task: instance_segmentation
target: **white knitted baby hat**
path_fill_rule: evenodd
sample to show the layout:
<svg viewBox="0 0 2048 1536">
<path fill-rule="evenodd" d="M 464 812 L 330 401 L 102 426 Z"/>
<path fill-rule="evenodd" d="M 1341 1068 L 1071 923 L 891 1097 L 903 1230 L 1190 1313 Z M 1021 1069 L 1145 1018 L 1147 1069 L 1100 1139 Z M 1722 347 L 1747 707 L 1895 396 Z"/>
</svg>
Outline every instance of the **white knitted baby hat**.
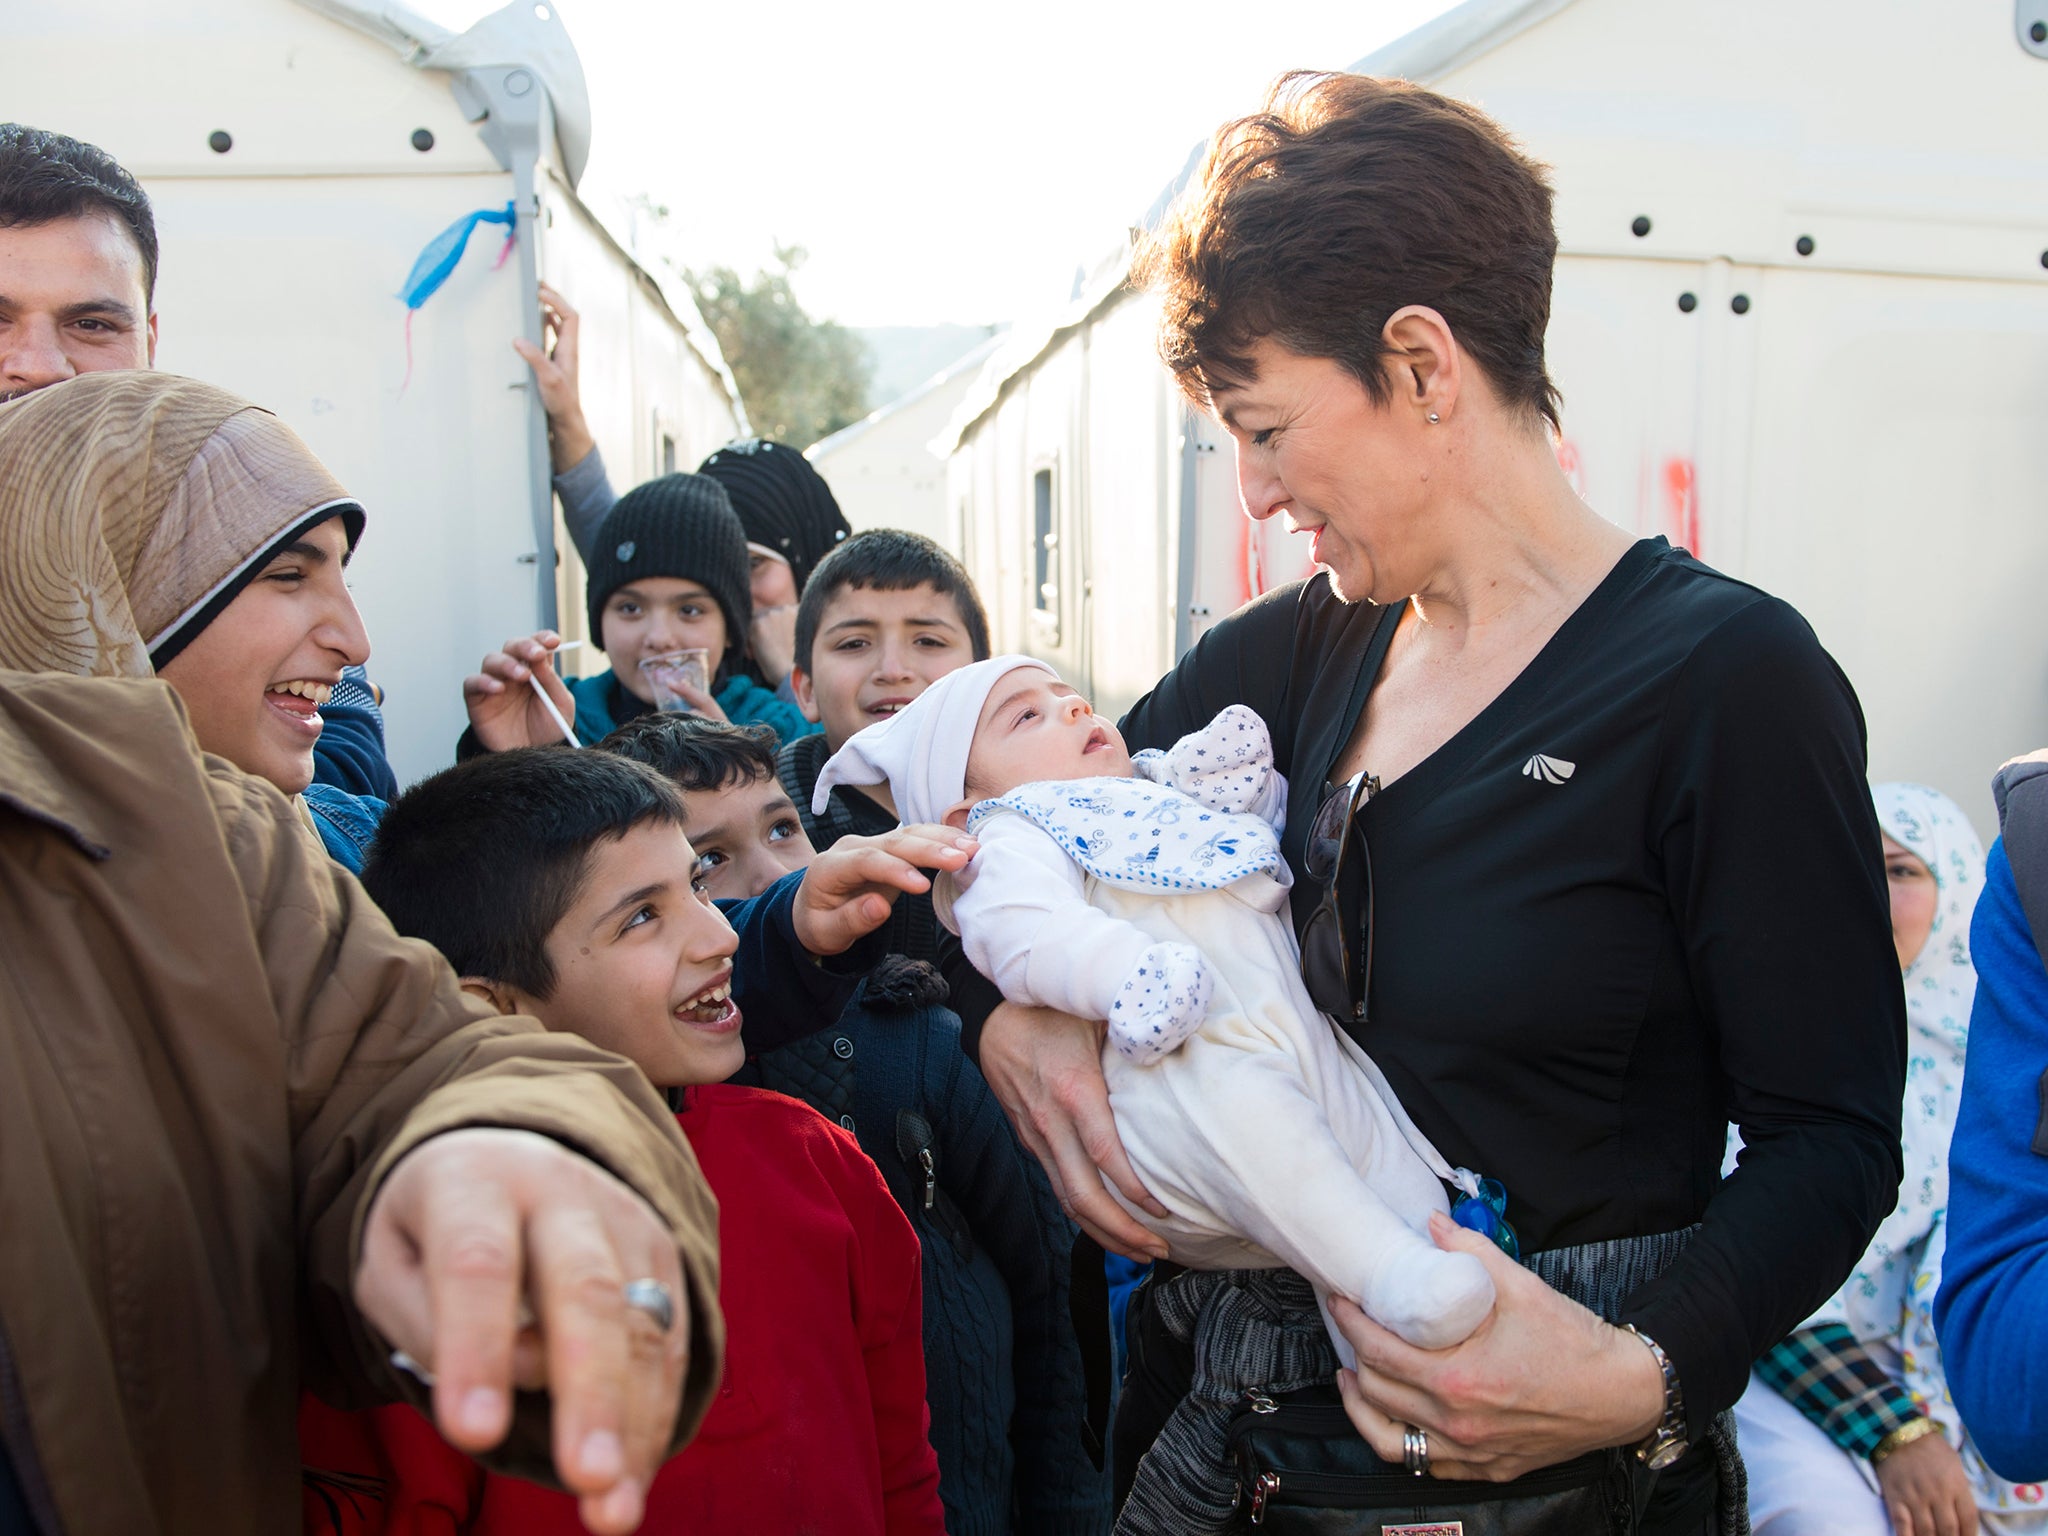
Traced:
<svg viewBox="0 0 2048 1536">
<path fill-rule="evenodd" d="M 936 823 L 964 797 L 964 781 L 975 728 L 990 693 L 1006 674 L 1021 669 L 1035 669 L 1057 677 L 1052 667 L 1032 657 L 1011 654 L 971 664 L 933 682 L 922 695 L 889 718 L 863 729 L 846 742 L 822 767 L 813 796 L 813 814 L 822 814 L 834 786 L 887 784 L 902 823 Z"/>
</svg>

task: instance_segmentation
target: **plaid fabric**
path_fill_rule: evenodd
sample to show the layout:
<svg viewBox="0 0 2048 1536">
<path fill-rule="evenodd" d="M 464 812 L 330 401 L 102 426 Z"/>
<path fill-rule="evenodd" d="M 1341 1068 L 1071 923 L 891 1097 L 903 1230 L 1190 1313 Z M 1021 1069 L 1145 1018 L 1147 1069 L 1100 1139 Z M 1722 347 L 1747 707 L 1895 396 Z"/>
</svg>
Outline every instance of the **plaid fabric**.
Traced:
<svg viewBox="0 0 2048 1536">
<path fill-rule="evenodd" d="M 1920 1405 L 1908 1390 L 1891 1378 L 1844 1324 L 1830 1323 L 1798 1330 L 1755 1362 L 1756 1373 L 1844 1450 L 1866 1458 L 1888 1434 L 1924 1414 Z"/>
</svg>

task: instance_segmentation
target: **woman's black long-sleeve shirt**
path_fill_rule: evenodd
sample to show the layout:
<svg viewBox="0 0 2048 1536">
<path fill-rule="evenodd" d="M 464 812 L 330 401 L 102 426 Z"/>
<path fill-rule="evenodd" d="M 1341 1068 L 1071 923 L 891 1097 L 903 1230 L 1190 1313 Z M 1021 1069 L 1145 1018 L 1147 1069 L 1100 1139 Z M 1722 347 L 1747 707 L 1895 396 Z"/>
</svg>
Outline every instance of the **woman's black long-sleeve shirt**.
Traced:
<svg viewBox="0 0 2048 1536">
<path fill-rule="evenodd" d="M 1525 1251 L 1704 1225 L 1678 1265 L 1632 1298 L 1624 1317 L 1661 1342 L 1681 1375 L 1694 1435 L 1742 1393 L 1751 1362 L 1833 1293 L 1897 1199 L 1905 1019 L 1859 708 L 1849 684 L 1795 610 L 1652 539 L 1636 544 L 1521 674 L 1461 732 L 1362 807 L 1375 921 L 1369 1022 L 1355 1031 L 1420 1127 L 1451 1161 L 1502 1180 Z M 1292 792 L 1284 850 L 1298 872 L 1309 825 L 1373 684 L 1361 666 L 1376 628 L 1402 612 L 1339 601 L 1321 576 L 1271 593 L 1216 626 L 1123 722 L 1130 748 L 1164 747 L 1239 701 L 1266 719 Z M 1730 1120 L 1747 1144 L 1738 1173 L 1719 1178 Z M 1321 891 L 1301 878 L 1292 897 L 1299 929 Z"/>
</svg>

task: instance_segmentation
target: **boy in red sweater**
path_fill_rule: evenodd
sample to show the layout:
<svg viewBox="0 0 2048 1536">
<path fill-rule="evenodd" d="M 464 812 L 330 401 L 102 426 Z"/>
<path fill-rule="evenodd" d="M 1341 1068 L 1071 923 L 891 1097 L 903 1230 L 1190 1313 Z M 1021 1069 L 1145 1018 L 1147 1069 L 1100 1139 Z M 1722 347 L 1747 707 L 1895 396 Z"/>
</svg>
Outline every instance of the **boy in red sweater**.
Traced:
<svg viewBox="0 0 2048 1536">
<path fill-rule="evenodd" d="M 399 930 L 440 947 L 474 995 L 620 1052 L 680 1099 L 679 1121 L 718 1200 L 727 1364 L 720 1393 L 694 1442 L 664 1466 L 649 1492 L 644 1532 L 815 1532 L 841 1536 L 944 1536 L 937 1467 L 929 1439 L 921 1340 L 918 1243 L 880 1176 L 850 1134 L 794 1099 L 722 1084 L 745 1059 L 732 983 L 740 939 L 705 893 L 676 790 L 648 767 L 608 754 L 535 749 L 486 755 L 430 778 L 401 796 L 386 815 L 362 878 Z M 363 1520 L 333 1519 L 329 1528 L 398 1532 L 573 1533 L 582 1529 L 568 1495 L 482 1470 L 406 1406 L 349 1416 L 310 1402 L 300 1421 L 312 1516 L 354 1508 Z M 853 852 L 881 866 L 920 856 L 915 831 L 899 845 Z M 741 918 L 749 933 L 788 919 L 771 909 Z M 795 875 L 755 901 L 794 903 Z"/>
</svg>

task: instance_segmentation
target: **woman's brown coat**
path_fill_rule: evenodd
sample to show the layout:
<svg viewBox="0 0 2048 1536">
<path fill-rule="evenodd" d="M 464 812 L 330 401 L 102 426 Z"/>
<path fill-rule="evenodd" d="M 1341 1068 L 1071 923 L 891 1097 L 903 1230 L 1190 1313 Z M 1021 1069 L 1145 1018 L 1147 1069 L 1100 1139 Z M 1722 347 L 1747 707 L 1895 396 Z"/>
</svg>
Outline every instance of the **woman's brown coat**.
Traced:
<svg viewBox="0 0 2048 1536">
<path fill-rule="evenodd" d="M 368 1198 L 396 1158 L 430 1135 L 469 1124 L 529 1128 L 586 1151 L 647 1197 L 675 1230 L 689 1293 L 693 1345 L 679 1433 L 694 1431 L 720 1375 L 715 1206 L 666 1106 L 630 1063 L 525 1020 L 485 1015 L 428 947 L 399 937 L 274 788 L 196 750 L 175 695 L 159 681 L 0 673 L 0 1432 L 34 1510 L 64 1532 L 292 1531 L 300 1517 L 294 1407 L 300 1381 L 341 1397 L 396 1396 L 400 1386 L 348 1301 L 353 1255 Z M 524 1409 L 502 1465 L 539 1472 L 547 1449 L 539 1414 Z"/>
</svg>

